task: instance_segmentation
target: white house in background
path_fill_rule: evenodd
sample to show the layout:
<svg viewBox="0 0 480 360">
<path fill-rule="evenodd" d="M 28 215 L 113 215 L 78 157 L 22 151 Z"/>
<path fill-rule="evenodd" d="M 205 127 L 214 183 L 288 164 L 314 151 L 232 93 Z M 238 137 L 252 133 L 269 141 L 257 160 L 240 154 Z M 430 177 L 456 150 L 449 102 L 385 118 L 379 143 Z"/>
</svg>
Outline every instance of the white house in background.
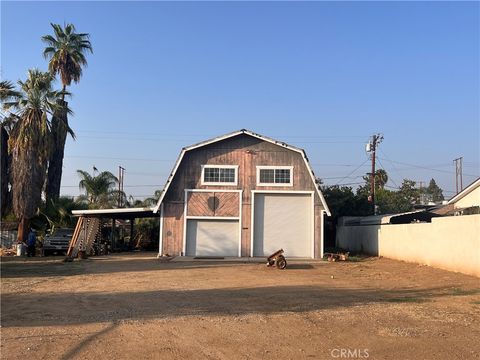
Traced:
<svg viewBox="0 0 480 360">
<path fill-rule="evenodd" d="M 453 209 L 463 209 L 471 207 L 480 206 L 480 177 L 448 201 L 446 205 L 453 205 Z"/>
</svg>

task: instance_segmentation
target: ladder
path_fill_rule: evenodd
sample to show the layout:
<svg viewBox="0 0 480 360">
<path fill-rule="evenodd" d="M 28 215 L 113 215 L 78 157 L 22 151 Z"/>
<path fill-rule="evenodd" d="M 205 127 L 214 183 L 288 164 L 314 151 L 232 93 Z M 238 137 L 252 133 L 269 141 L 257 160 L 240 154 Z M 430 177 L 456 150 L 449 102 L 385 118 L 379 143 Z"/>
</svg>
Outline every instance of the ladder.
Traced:
<svg viewBox="0 0 480 360">
<path fill-rule="evenodd" d="M 93 245 L 95 241 L 100 239 L 101 233 L 101 222 L 99 218 L 83 217 L 83 216 L 78 219 L 76 227 L 68 248 L 67 255 L 68 258 L 73 258 L 77 257 L 79 251 L 84 251 L 87 256 L 91 252 Z"/>
</svg>

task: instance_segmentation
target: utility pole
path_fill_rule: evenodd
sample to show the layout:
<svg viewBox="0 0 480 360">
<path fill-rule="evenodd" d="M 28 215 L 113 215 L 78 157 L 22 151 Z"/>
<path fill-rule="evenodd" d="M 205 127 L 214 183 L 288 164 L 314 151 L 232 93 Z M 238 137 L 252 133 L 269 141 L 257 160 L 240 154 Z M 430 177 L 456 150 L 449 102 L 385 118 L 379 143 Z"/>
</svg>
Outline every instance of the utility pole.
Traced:
<svg viewBox="0 0 480 360">
<path fill-rule="evenodd" d="M 370 185 L 370 195 L 368 200 L 372 203 L 373 209 L 373 214 L 376 215 L 375 194 L 375 177 L 376 155 L 376 151 L 377 147 L 383 139 L 383 135 L 379 134 L 375 134 L 377 135 L 373 135 L 371 141 L 367 144 L 366 148 L 367 152 L 371 152 L 371 162 Z"/>
<path fill-rule="evenodd" d="M 123 184 L 124 180 L 124 176 L 125 168 L 119 166 L 118 186 L 118 187 L 119 192 L 118 197 L 118 207 L 122 207 L 123 205 L 123 197 L 122 195 L 124 187 Z"/>
<path fill-rule="evenodd" d="M 460 157 L 453 160 L 454 164 L 455 162 L 456 174 L 456 192 L 457 194 L 461 191 L 463 190 L 463 171 L 462 169 L 463 157 Z M 460 184 L 460 188 L 459 186 Z"/>
<path fill-rule="evenodd" d="M 426 197 L 423 191 L 423 181 L 419 181 L 419 187 L 420 199 L 420 203 L 421 205 L 425 205 L 426 201 Z"/>
</svg>

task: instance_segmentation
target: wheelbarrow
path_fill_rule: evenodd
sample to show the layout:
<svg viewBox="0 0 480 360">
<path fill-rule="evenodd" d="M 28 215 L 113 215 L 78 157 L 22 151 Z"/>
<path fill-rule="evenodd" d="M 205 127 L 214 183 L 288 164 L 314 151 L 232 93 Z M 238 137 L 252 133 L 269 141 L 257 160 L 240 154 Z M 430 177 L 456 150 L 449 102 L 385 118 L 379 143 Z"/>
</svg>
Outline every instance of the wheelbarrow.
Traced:
<svg viewBox="0 0 480 360">
<path fill-rule="evenodd" d="M 268 267 L 276 265 L 275 266 L 279 269 L 284 269 L 287 267 L 287 263 L 286 259 L 283 254 L 284 254 L 284 250 L 283 249 L 279 249 L 279 250 L 270 255 L 267 259 L 267 265 Z"/>
</svg>

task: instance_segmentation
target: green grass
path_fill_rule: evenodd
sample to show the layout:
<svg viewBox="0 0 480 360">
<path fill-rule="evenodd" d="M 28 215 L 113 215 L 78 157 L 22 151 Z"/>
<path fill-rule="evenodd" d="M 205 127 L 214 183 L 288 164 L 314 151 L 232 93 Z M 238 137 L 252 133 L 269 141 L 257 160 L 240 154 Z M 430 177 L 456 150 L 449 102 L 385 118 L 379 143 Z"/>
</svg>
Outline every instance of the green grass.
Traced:
<svg viewBox="0 0 480 360">
<path fill-rule="evenodd" d="M 480 300 L 478 301 L 472 301 L 471 303 L 475 305 L 480 305 Z"/>
<path fill-rule="evenodd" d="M 449 291 L 451 291 L 451 295 L 455 296 L 459 296 L 474 295 L 480 293 L 480 290 L 476 289 L 472 290 L 464 290 L 460 288 L 454 288 Z"/>
<path fill-rule="evenodd" d="M 400 298 L 394 298 L 386 299 L 387 302 L 396 303 L 418 303 L 425 302 L 426 300 L 421 298 L 415 297 L 404 297 Z"/>
<path fill-rule="evenodd" d="M 361 256 L 354 255 L 353 256 L 349 256 L 347 261 L 354 262 L 359 262 L 364 260 L 366 258 L 359 257 Z"/>
</svg>

